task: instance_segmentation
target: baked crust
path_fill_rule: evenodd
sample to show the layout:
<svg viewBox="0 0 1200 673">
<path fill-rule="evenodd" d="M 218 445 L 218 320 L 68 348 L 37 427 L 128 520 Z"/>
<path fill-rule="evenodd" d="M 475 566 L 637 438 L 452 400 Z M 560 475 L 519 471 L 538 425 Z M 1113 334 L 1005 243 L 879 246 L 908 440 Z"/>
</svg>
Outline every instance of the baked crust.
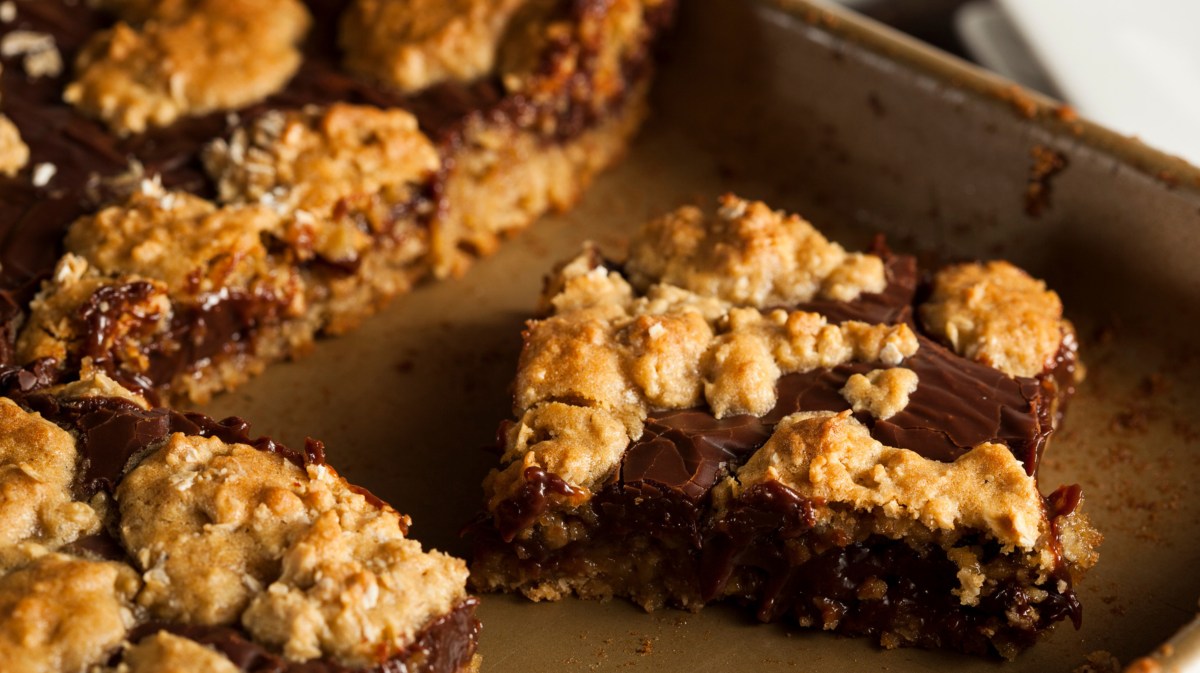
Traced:
<svg viewBox="0 0 1200 673">
<path fill-rule="evenodd" d="M 947 269 L 928 303 L 916 306 L 916 264 L 881 247 L 871 254 L 846 253 L 800 218 L 728 195 L 711 214 L 689 206 L 652 221 L 633 237 L 627 263 L 608 262 L 592 247 L 552 272 L 540 303 L 542 317 L 528 323 L 514 388 L 514 420 L 503 423 L 501 464 L 483 481 L 487 520 L 477 526 L 472 581 L 479 589 L 519 591 L 534 600 L 626 596 L 650 610 L 668 604 L 694 609 L 721 598 L 757 605 L 760 619 L 792 618 L 802 625 L 873 635 L 885 646 L 914 645 L 1014 656 L 1057 620 L 1080 617 L 1071 583 L 1095 563 L 1099 537 L 1080 510 L 1078 486 L 1042 496 L 1036 482 L 1037 463 L 1068 389 L 1053 382 L 1074 374 L 1072 336 L 1056 297 L 1022 271 L 1002 263 Z M 914 309 L 951 325 L 980 318 L 980 305 L 952 299 L 972 292 L 955 279 L 982 268 L 1004 275 L 993 301 L 1012 304 L 1019 319 L 1038 326 L 1034 376 L 1020 376 L 958 343 L 958 355 L 935 342 L 913 320 Z M 1024 347 L 1015 336 L 1005 343 L 1010 351 Z"/>
</svg>

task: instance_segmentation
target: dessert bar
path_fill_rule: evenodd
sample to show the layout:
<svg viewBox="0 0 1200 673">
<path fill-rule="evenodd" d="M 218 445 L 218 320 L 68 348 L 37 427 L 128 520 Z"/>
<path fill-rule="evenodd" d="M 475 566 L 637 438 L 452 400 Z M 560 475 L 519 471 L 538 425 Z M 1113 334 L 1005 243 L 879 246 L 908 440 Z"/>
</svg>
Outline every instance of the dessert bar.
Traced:
<svg viewBox="0 0 1200 673">
<path fill-rule="evenodd" d="M 5 0 L 0 15 L 0 361 L 18 366 L 50 357 L 69 373 L 88 365 L 153 398 L 201 401 L 248 378 L 272 361 L 304 351 L 317 335 L 342 333 L 421 277 L 459 273 L 477 256 L 549 209 L 568 207 L 596 173 L 618 159 L 643 118 L 655 38 L 672 19 L 673 0 L 98 0 Z"/>
<path fill-rule="evenodd" d="M 536 319 L 528 323 L 514 387 L 514 418 L 500 426 L 500 464 L 484 481 L 486 512 L 471 528 L 475 549 L 470 579 L 482 591 L 517 591 L 532 599 L 627 597 L 648 609 L 669 605 L 695 610 L 716 599 L 746 604 L 763 621 L 786 619 L 803 626 L 871 636 L 883 645 L 946 648 L 1012 658 L 1056 622 L 1083 616 L 1073 585 L 1095 561 L 1100 538 L 1082 512 L 1079 486 L 1063 486 L 1044 497 L 1037 481 L 1038 464 L 1082 373 L 1074 333 L 1056 294 L 1009 262 L 963 263 L 940 268 L 923 283 L 915 258 L 893 253 L 879 240 L 870 253 L 847 252 L 797 216 L 774 211 L 764 204 L 726 196 L 714 213 L 687 206 L 649 223 L 634 236 L 625 263 L 608 261 L 592 247 L 552 273 Z"/>
<path fill-rule="evenodd" d="M 437 552 L 427 552 L 407 536 L 409 520 L 366 491 L 348 483 L 326 464 L 322 445 L 310 439 L 302 452 L 249 434 L 246 422 L 153 407 L 97 369 L 70 383 L 55 382 L 56 369 L 37 364 L 0 371 L 0 623 L 0 670 L 13 673 L 41 671 L 187 671 L 222 673 L 240 671 L 394 671 L 451 673 L 478 669 L 476 601 L 465 593 L 466 563 Z"/>
</svg>

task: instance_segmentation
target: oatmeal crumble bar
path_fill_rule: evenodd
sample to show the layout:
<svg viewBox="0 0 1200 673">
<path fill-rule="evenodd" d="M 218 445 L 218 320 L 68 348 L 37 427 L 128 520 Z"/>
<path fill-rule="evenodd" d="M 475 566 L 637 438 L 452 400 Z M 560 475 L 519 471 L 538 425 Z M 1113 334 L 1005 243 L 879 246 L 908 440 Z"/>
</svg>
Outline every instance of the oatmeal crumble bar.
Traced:
<svg viewBox="0 0 1200 673">
<path fill-rule="evenodd" d="M 671 605 L 695 610 L 716 599 L 752 605 L 761 620 L 789 619 L 806 626 L 872 636 L 883 645 L 948 648 L 1012 658 L 1058 620 L 1082 618 L 1072 586 L 1095 561 L 1100 538 L 1082 513 L 1079 487 L 1069 485 L 1043 497 L 1036 478 L 1040 458 L 1081 373 L 1073 333 L 1056 294 L 1008 263 L 964 264 L 940 270 L 928 292 L 919 292 L 916 261 L 879 245 L 870 253 L 849 253 L 799 217 L 726 195 L 714 213 L 687 206 L 649 223 L 633 238 L 626 263 L 611 263 L 592 248 L 560 267 L 547 281 L 539 318 L 528 323 L 513 391 L 515 418 L 501 425 L 501 463 L 484 481 L 486 512 L 472 528 L 476 547 L 471 582 L 483 591 L 517 591 L 532 599 L 628 597 L 648 609 Z"/>
<path fill-rule="evenodd" d="M 406 537 L 410 520 L 362 489 L 349 484 L 325 463 L 322 445 L 311 441 L 301 453 L 265 438 L 251 439 L 246 422 L 233 418 L 221 421 L 153 406 L 93 367 L 70 383 L 55 383 L 55 371 L 41 363 L 0 371 L 0 514 L 0 669 L 7 671 L 231 671 L 248 670 L 348 672 L 385 669 L 447 673 L 475 670 L 479 624 L 474 615 L 477 601 L 466 594 L 467 565 Z"/>
<path fill-rule="evenodd" d="M 653 68 L 652 46 L 674 14 L 671 0 L 368 1 L 364 0 L 43 0 L 15 3 L 10 21 L 0 23 L 0 234 L 0 362 L 19 365 L 50 356 L 67 372 L 77 372 L 86 360 L 119 382 L 154 398 L 200 402 L 249 378 L 273 361 L 303 353 L 319 335 L 342 333 L 420 279 L 462 273 L 474 257 L 494 251 L 502 237 L 551 209 L 568 208 L 595 175 L 618 159 L 645 116 L 645 98 Z"/>
</svg>

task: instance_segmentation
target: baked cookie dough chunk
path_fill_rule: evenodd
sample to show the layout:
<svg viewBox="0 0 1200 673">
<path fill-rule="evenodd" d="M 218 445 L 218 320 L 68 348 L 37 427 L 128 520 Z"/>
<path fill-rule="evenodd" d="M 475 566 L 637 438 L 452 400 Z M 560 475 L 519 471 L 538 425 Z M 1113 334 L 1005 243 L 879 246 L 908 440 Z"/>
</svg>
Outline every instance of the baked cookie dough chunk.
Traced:
<svg viewBox="0 0 1200 673">
<path fill-rule="evenodd" d="M 90 115 L 100 118 L 119 134 L 142 133 L 152 126 L 167 126 L 184 116 L 198 116 L 214 111 L 236 109 L 258 101 L 282 88 L 297 70 L 301 61 L 299 46 L 312 20 L 300 0 L 108 0 L 101 2 L 126 20 L 94 36 L 76 58 L 77 79 L 66 88 L 64 98 Z"/>
<path fill-rule="evenodd" d="M 254 661 L 278 671 L 350 671 L 387 669 L 447 672 L 473 670 L 479 626 L 475 600 L 466 594 L 467 565 L 407 538 L 409 519 L 360 488 L 350 485 L 324 462 L 322 446 L 312 441 L 302 454 L 265 438 L 252 439 L 240 419 L 220 421 L 152 406 L 94 368 L 80 381 L 54 385 L 54 369 L 39 366 L 0 373 L 0 504 L 6 517 L 0 549 L 0 664 L 4 671 L 111 670 L 124 671 L 237 671 Z"/>
<path fill-rule="evenodd" d="M 533 599 L 628 597 L 650 610 L 667 604 L 692 609 L 722 598 L 756 606 L 759 618 L 876 637 L 883 646 L 939 647 L 1012 658 L 1058 620 L 1082 617 L 1072 585 L 1095 561 L 1099 538 L 1081 511 L 1077 485 L 1043 496 L 1035 479 L 1040 458 L 1081 369 L 1075 366 L 1074 339 L 1056 298 L 1022 272 L 1017 282 L 996 281 L 1015 315 L 991 320 L 1033 321 L 1058 338 L 1033 344 L 1039 368 L 1015 371 L 970 349 L 979 338 L 950 339 L 927 325 L 930 320 L 971 321 L 978 317 L 942 299 L 952 284 L 919 307 L 917 263 L 879 245 L 871 253 L 849 253 L 799 217 L 727 195 L 713 213 L 688 206 L 648 224 L 632 239 L 628 261 L 617 265 L 590 248 L 552 273 L 541 301 L 542 317 L 529 323 L 514 387 L 514 419 L 501 425 L 502 462 L 484 481 L 487 514 L 476 527 L 472 583 L 484 590 L 518 591 Z"/>
<path fill-rule="evenodd" d="M 403 91 L 416 91 L 446 80 L 470 81 L 485 75 L 493 70 L 501 38 L 512 16 L 528 0 L 354 0 L 342 15 L 339 41 L 346 54 L 345 63 L 348 68 L 392 85 Z"/>
</svg>

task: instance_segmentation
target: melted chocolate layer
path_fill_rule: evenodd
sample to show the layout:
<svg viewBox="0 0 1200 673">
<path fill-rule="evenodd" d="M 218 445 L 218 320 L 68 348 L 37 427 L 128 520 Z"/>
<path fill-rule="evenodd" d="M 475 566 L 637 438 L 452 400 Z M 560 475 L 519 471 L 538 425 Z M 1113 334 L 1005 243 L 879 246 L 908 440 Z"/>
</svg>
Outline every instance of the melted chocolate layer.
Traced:
<svg viewBox="0 0 1200 673">
<path fill-rule="evenodd" d="M 222 653 L 239 669 L 248 673 L 456 673 L 470 662 L 476 650 L 481 625 L 475 614 L 479 602 L 474 598 L 467 598 L 446 614 L 433 620 L 419 632 L 411 645 L 378 665 L 361 667 L 346 666 L 327 658 L 296 662 L 288 660 L 249 639 L 240 628 L 216 626 L 197 626 L 174 623 L 152 622 L 135 628 L 128 639 L 135 643 L 160 631 L 165 631 L 196 641 Z"/>
<path fill-rule="evenodd" d="M 499 505 L 496 518 L 500 533 L 506 542 L 511 542 L 518 533 L 526 529 L 548 511 L 553 501 L 567 499 L 578 494 L 578 490 L 572 487 L 559 477 L 535 465 L 524 469 L 524 483 L 516 495 Z"/>
</svg>

